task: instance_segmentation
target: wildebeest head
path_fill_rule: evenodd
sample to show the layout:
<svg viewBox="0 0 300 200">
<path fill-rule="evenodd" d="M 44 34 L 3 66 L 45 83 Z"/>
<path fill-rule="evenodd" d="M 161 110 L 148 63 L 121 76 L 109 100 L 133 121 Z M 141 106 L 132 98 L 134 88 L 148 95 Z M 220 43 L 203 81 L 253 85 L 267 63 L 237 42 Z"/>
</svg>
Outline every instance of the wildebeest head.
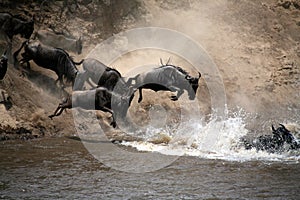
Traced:
<svg viewBox="0 0 300 200">
<path fill-rule="evenodd" d="M 114 90 L 114 93 L 117 95 L 113 95 L 112 100 L 112 109 L 116 111 L 117 116 L 121 118 L 122 121 L 126 116 L 128 110 L 134 97 L 134 92 L 135 92 L 132 88 L 124 90 L 122 90 L 123 86 L 122 82 L 121 84 L 117 84 Z"/>
<path fill-rule="evenodd" d="M 15 19 L 16 21 L 14 26 L 14 30 L 15 34 L 19 33 L 23 38 L 28 39 L 30 38 L 34 30 L 34 21 L 32 18 L 30 21 L 26 22 L 20 21 L 22 20 Z"/>
<path fill-rule="evenodd" d="M 276 129 L 275 129 L 273 125 L 272 126 L 272 131 L 275 137 L 279 137 L 282 141 L 287 142 L 289 144 L 293 143 L 295 139 L 294 138 L 290 131 L 287 129 L 286 128 L 284 125 L 280 124 L 279 125 L 281 126 Z"/>
<path fill-rule="evenodd" d="M 186 81 L 187 79 L 190 85 L 190 89 L 188 91 L 189 98 L 190 100 L 194 100 L 196 96 L 196 94 L 199 84 L 198 82 L 201 76 L 201 74 L 202 73 L 198 72 L 198 76 L 197 78 L 195 77 L 191 77 L 190 75 L 186 75 L 185 77 Z"/>
</svg>

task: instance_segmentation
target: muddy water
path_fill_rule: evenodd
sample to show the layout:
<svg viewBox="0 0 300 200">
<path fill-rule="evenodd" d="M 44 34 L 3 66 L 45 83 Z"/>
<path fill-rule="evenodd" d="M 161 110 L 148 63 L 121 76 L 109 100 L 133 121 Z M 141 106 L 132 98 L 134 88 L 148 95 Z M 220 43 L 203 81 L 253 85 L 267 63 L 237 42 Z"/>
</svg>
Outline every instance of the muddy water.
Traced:
<svg viewBox="0 0 300 200">
<path fill-rule="evenodd" d="M 208 159 L 190 156 L 183 156 L 167 167 L 153 172 L 136 174 L 118 171 L 105 166 L 91 156 L 80 141 L 67 138 L 47 138 L 33 141 L 16 141 L 2 142 L 0 146 L 0 199 L 7 199 L 123 199 L 295 199 L 299 197 L 300 166 L 299 162 L 279 161 L 270 161 L 256 160 L 240 162 L 236 161 L 227 161 L 215 159 Z"/>
</svg>

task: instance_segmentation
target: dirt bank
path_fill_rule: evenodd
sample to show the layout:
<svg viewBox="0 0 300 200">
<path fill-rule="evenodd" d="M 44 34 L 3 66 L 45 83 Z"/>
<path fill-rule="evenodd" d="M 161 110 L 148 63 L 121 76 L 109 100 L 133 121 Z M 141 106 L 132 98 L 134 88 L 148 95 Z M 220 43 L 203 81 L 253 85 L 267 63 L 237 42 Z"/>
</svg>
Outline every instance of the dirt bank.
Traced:
<svg viewBox="0 0 300 200">
<path fill-rule="evenodd" d="M 217 65 L 222 76 L 227 96 L 227 103 L 230 110 L 239 107 L 257 116 L 249 120 L 249 129 L 259 129 L 264 126 L 269 127 L 270 123 L 285 122 L 293 122 L 298 123 L 300 106 L 299 100 L 300 74 L 300 1 L 295 0 L 289 1 L 266 0 L 260 1 L 235 1 L 231 0 L 203 1 L 190 0 L 174 1 L 169 0 L 165 1 L 157 0 L 146 1 L 134 0 L 127 1 L 117 0 L 103 1 L 78 0 L 76 1 L 64 1 L 46 2 L 41 5 L 42 1 L 29 1 L 25 4 L 20 1 L 1 1 L 1 11 L 7 11 L 25 17 L 35 15 L 36 20 L 35 29 L 43 29 L 51 27 L 58 31 L 70 33 L 76 38 L 82 35 L 84 42 L 83 55 L 73 55 L 77 61 L 83 58 L 100 42 L 118 32 L 136 27 L 155 26 L 173 29 L 186 34 L 202 45 Z M 45 135 L 73 135 L 75 131 L 71 112 L 64 113 L 64 117 L 58 118 L 52 121 L 46 116 L 53 111 L 60 100 L 59 94 L 52 82 L 57 76 L 52 72 L 33 66 L 32 71 L 27 77 L 22 77 L 19 72 L 10 64 L 7 76 L 0 84 L 0 88 L 6 90 L 13 100 L 13 107 L 7 111 L 1 107 L 0 130 L 2 139 L 39 137 Z M 150 63 L 158 63 L 160 53 L 137 53 L 139 57 L 135 60 L 133 55 L 129 61 L 125 56 L 122 61 L 114 63 L 114 67 L 124 73 L 134 66 Z M 134 103 L 130 112 L 140 116 L 139 120 L 147 120 L 149 107 L 154 102 L 160 101 L 170 109 L 178 107 L 175 102 L 166 101 L 170 94 L 162 94 L 163 98 L 156 96 L 151 100 L 145 100 L 141 106 Z M 209 114 L 210 110 L 209 92 L 203 79 L 201 79 L 198 97 L 202 115 Z M 185 68 L 185 62 L 172 56 L 173 65 L 179 63 Z M 21 39 L 17 37 L 13 46 L 14 50 L 20 46 Z M 110 131 L 107 120 L 110 115 L 105 115 L 102 121 Z M 150 95 L 155 95 L 151 92 L 146 92 L 145 99 Z M 1 52 L 5 48 L 1 45 Z M 162 57 L 167 60 L 168 55 Z"/>
</svg>

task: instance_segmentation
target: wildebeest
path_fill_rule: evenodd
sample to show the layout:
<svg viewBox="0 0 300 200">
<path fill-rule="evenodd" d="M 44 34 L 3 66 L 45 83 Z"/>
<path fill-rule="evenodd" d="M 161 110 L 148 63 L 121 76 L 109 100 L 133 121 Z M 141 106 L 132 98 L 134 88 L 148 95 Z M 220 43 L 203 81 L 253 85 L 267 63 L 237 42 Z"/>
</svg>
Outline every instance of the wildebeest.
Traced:
<svg viewBox="0 0 300 200">
<path fill-rule="evenodd" d="M 260 136 L 252 141 L 243 140 L 243 143 L 246 149 L 250 149 L 255 148 L 258 152 L 259 150 L 263 151 L 266 151 L 270 153 L 281 152 L 285 150 L 293 150 L 298 149 L 300 148 L 300 144 L 297 140 L 293 135 L 284 125 L 280 124 L 280 126 L 276 130 L 272 124 L 272 135 L 264 135 Z"/>
<path fill-rule="evenodd" d="M 7 67 L 8 63 L 7 65 L 8 60 L 6 56 L 6 50 L 1 57 L 0 60 L 0 79 L 1 81 L 4 77 L 7 71 Z"/>
<path fill-rule="evenodd" d="M 107 66 L 101 62 L 95 59 L 91 58 L 88 58 L 84 60 L 82 64 L 84 72 L 79 76 L 78 77 L 76 82 L 78 89 L 82 89 L 83 86 L 85 81 L 93 88 L 101 86 L 101 87 L 105 87 L 112 91 L 118 82 L 118 81 L 125 86 L 125 83 L 121 75 L 117 70 Z M 92 82 L 90 80 L 91 78 Z"/>
<path fill-rule="evenodd" d="M 78 63 L 74 62 L 67 52 L 62 49 L 58 48 L 49 47 L 45 45 L 43 45 L 38 42 L 34 42 L 30 43 L 26 41 L 22 44 L 21 48 L 14 53 L 14 58 L 17 59 L 17 56 L 23 47 L 24 45 L 24 53 L 20 54 L 23 56 L 19 63 L 27 63 L 27 68 L 31 67 L 29 61 L 32 60 L 39 66 L 48 69 L 53 70 L 57 74 L 58 78 L 55 82 L 61 81 L 59 82 L 64 88 L 63 78 L 66 78 L 67 82 L 71 82 L 73 87 L 75 80 L 76 76 L 79 72 L 75 64 L 82 64 L 83 60 Z"/>
<path fill-rule="evenodd" d="M 79 91 L 75 91 L 70 95 L 61 103 L 59 105 L 53 114 L 48 117 L 52 119 L 53 117 L 61 115 L 64 110 L 68 108 L 69 109 L 73 108 L 78 107 L 88 110 L 100 110 L 106 112 L 108 112 L 112 114 L 113 121 L 111 123 L 112 127 L 116 127 L 115 110 L 123 117 L 126 113 L 128 108 L 128 101 L 132 101 L 132 97 L 130 100 L 128 98 L 120 96 L 121 95 L 116 94 L 104 87 L 98 87 L 98 88 L 91 90 Z M 112 105 L 112 98 L 115 99 L 114 103 L 117 103 Z"/>
<path fill-rule="evenodd" d="M 61 34 L 57 34 L 53 32 L 45 30 L 40 30 L 36 32 L 35 36 L 42 44 L 53 47 L 61 48 L 65 50 L 74 52 L 78 54 L 81 54 L 82 50 L 82 40 L 80 36 L 79 39 L 77 39 L 69 38 Z"/>
<path fill-rule="evenodd" d="M 13 36 L 19 34 L 20 34 L 22 38 L 29 39 L 33 32 L 34 28 L 34 20 L 25 21 L 18 18 L 14 16 L 9 13 L 0 13 L 0 26 L 2 31 L 7 35 L 10 40 L 12 40 Z"/>
<path fill-rule="evenodd" d="M 191 77 L 186 71 L 181 68 L 177 66 L 166 64 L 168 65 L 163 65 L 148 72 L 143 73 L 138 75 L 133 78 L 128 78 L 127 84 L 135 89 L 139 89 L 139 97 L 138 102 L 142 102 L 142 88 L 149 89 L 157 92 L 161 90 L 175 92 L 177 91 L 177 96 L 173 95 L 170 99 L 174 101 L 178 100 L 180 96 L 184 93 L 184 90 L 187 90 L 190 100 L 196 99 L 195 98 L 198 87 L 198 82 L 201 76 L 201 72 L 198 72 L 199 76 L 197 77 Z M 131 81 L 135 81 L 134 85 Z"/>
</svg>

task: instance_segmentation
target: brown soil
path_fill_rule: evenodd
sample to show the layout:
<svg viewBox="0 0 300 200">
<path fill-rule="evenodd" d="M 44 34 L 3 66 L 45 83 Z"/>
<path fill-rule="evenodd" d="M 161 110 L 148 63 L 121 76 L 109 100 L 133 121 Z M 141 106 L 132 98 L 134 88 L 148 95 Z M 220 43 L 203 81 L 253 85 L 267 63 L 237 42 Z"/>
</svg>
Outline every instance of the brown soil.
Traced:
<svg viewBox="0 0 300 200">
<path fill-rule="evenodd" d="M 64 31 L 70 33 L 76 38 L 83 36 L 84 46 L 82 55 L 73 55 L 76 61 L 84 58 L 95 45 L 107 38 L 121 31 L 136 27 L 155 26 L 168 28 L 179 31 L 189 36 L 199 43 L 210 55 L 218 67 L 221 73 L 226 91 L 228 108 L 232 110 L 239 106 L 249 113 L 256 114 L 256 118 L 249 119 L 249 128 L 254 129 L 266 124 L 281 122 L 293 122 L 298 123 L 300 106 L 299 100 L 300 74 L 300 0 L 280 1 L 275 0 L 245 1 L 224 0 L 208 1 L 186 0 L 179 1 L 165 0 L 152 0 L 148 1 L 134 0 L 127 1 L 119 0 L 102 1 L 78 0 L 78 8 L 73 1 L 54 1 L 40 6 L 42 1 L 29 1 L 25 4 L 20 1 L 2 1 L 0 10 L 17 14 L 25 18 L 34 14 L 36 19 L 35 30 L 53 27 L 58 31 Z M 4 107 L 0 107 L 0 129 L 1 139 L 24 138 L 58 135 L 74 135 L 75 131 L 71 111 L 53 120 L 48 119 L 48 115 L 53 112 L 60 100 L 59 92 L 53 83 L 56 78 L 54 73 L 36 66 L 32 64 L 32 71 L 25 76 L 11 65 L 4 80 L 0 82 L 0 89 L 4 89 L 13 100 L 13 107 L 7 111 Z M 134 103 L 130 112 L 140 116 L 137 120 L 148 120 L 149 106 L 159 101 L 176 115 L 176 102 L 169 102 L 170 93 L 160 93 L 150 100 L 150 96 L 156 93 L 146 91 L 142 105 Z M 141 54 L 140 58 L 134 60 L 132 54 L 114 63 L 114 67 L 125 73 L 133 66 L 140 65 L 144 62 L 151 63 L 158 63 L 160 54 L 166 60 L 169 54 L 150 53 Z M 209 92 L 203 79 L 201 79 L 198 97 L 201 112 L 207 115 L 210 111 Z M 106 131 L 112 130 L 108 125 L 110 120 L 108 115 L 101 115 L 101 122 L 107 127 Z M 172 64 L 178 64 L 185 68 L 185 62 L 172 56 Z M 22 39 L 16 37 L 13 44 L 14 51 L 20 46 Z M 1 41 L 1 53 L 6 45 Z M 66 7 L 63 2 L 68 2 Z M 145 54 L 149 57 L 144 59 Z"/>
</svg>

